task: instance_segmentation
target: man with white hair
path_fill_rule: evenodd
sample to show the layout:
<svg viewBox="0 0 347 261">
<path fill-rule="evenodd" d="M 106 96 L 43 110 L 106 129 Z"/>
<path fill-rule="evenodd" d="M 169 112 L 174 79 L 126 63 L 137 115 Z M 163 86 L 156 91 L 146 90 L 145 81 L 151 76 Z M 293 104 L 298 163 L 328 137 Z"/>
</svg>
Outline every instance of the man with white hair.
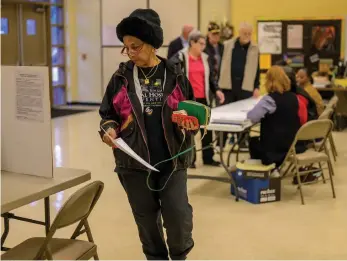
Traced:
<svg viewBox="0 0 347 261">
<path fill-rule="evenodd" d="M 181 36 L 177 37 L 177 38 L 170 42 L 168 49 L 168 53 L 167 58 L 169 59 L 176 54 L 181 50 L 184 48 L 188 47 L 188 37 L 191 31 L 192 32 L 194 28 L 192 25 L 184 25 L 182 28 L 182 32 Z"/>
<path fill-rule="evenodd" d="M 224 42 L 224 50 L 222 58 L 218 85 L 224 93 L 225 97 L 225 104 L 249 98 L 253 96 L 257 97 L 260 95 L 259 90 L 260 77 L 259 62 L 259 49 L 251 40 L 253 30 L 251 25 L 246 23 L 241 23 L 239 30 L 239 37 L 228 40 Z M 225 135 L 225 141 L 227 136 Z"/>
</svg>

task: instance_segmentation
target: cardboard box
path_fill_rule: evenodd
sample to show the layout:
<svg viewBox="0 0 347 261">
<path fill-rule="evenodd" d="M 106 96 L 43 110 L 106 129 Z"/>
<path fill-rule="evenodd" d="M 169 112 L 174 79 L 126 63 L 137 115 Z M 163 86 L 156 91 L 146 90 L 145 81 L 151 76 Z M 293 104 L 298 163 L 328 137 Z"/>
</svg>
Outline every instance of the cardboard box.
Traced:
<svg viewBox="0 0 347 261">
<path fill-rule="evenodd" d="M 271 172 L 274 166 L 263 166 L 263 165 L 258 168 L 254 164 L 251 168 L 242 163 L 237 165 L 237 169 L 232 175 L 237 187 L 239 196 L 242 199 L 254 204 L 258 204 L 271 202 L 280 201 L 281 197 L 281 177 L 271 177 Z M 235 186 L 231 185 L 231 193 L 235 195 L 234 191 L 234 187 Z"/>
</svg>

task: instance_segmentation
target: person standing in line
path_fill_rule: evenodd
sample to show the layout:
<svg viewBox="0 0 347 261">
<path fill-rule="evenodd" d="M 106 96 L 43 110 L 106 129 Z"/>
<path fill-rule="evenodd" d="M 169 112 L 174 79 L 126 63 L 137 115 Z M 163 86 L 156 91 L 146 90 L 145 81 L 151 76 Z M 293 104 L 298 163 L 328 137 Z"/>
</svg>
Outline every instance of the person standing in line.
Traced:
<svg viewBox="0 0 347 261">
<path fill-rule="evenodd" d="M 193 26 L 189 25 L 184 25 L 182 28 L 182 32 L 181 36 L 178 37 L 169 43 L 167 59 L 169 59 L 179 52 L 181 50 L 187 47 L 188 47 L 188 37 L 190 33 L 194 28 Z"/>
<path fill-rule="evenodd" d="M 259 48 L 251 40 L 253 31 L 252 26 L 246 23 L 241 23 L 239 30 L 239 37 L 228 40 L 224 42 L 224 50 L 222 58 L 219 79 L 218 84 L 225 96 L 225 104 L 249 98 L 253 96 L 258 98 L 260 95 L 259 87 L 260 83 L 259 54 Z M 225 134 L 224 142 L 227 138 L 227 132 Z M 243 139 L 240 136 L 239 139 Z"/>
<path fill-rule="evenodd" d="M 210 106 L 209 92 L 212 92 L 221 104 L 224 102 L 224 95 L 222 91 L 217 88 L 216 82 L 208 62 L 208 55 L 202 51 L 206 48 L 206 37 L 198 31 L 192 31 L 188 36 L 189 47 L 182 50 L 175 56 L 171 59 L 180 61 L 183 69 L 192 86 L 195 98 L 197 102 Z M 202 147 L 205 148 L 202 152 L 204 165 L 219 166 L 219 162 L 213 160 L 214 152 L 211 146 L 212 140 L 212 132 L 208 131 L 202 142 Z M 196 158 L 196 153 L 191 167 L 196 168 L 195 162 Z M 204 129 L 201 129 L 201 133 L 203 133 Z"/>
<path fill-rule="evenodd" d="M 187 169 L 191 163 L 191 158 L 187 153 L 157 166 L 158 172 L 149 174 L 148 169 L 120 150 L 114 147 L 112 140 L 120 136 L 141 158 L 153 165 L 171 158 L 180 152 L 192 147 L 192 141 L 199 128 L 189 121 L 181 125 L 172 122 L 171 115 L 177 110 L 179 102 L 186 100 L 194 100 L 192 87 L 179 66 L 163 58 L 156 56 L 156 49 L 160 48 L 163 42 L 163 32 L 159 15 L 153 9 L 137 9 L 119 23 L 116 28 L 117 36 L 124 46 L 121 53 L 131 59 L 127 62 L 120 64 L 119 68 L 113 75 L 110 80 L 99 111 L 101 117 L 100 128 L 100 135 L 103 141 L 113 149 L 116 165 L 115 171 L 127 195 L 137 226 L 144 254 L 148 260 L 169 260 L 168 255 L 173 260 L 184 260 L 194 245 L 192 234 L 193 225 L 192 208 L 189 202 L 187 192 Z M 167 239 L 167 246 L 164 237 L 162 218 L 166 229 Z"/>
<path fill-rule="evenodd" d="M 222 43 L 220 41 L 220 26 L 214 22 L 210 22 L 208 28 L 208 34 L 206 43 L 206 47 L 204 51 L 208 56 L 208 60 L 212 75 L 213 78 L 217 85 L 218 80 L 220 65 L 224 47 Z M 210 98 L 212 98 L 211 96 L 210 94 Z"/>
</svg>

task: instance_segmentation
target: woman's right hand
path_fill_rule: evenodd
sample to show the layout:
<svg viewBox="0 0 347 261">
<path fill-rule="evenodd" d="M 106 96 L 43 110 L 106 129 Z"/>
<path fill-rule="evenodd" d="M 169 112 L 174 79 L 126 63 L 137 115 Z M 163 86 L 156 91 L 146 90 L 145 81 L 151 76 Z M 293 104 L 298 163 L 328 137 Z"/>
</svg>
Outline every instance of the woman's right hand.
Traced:
<svg viewBox="0 0 347 261">
<path fill-rule="evenodd" d="M 112 128 L 108 128 L 106 132 L 110 135 L 109 136 L 105 134 L 103 136 L 103 142 L 107 144 L 109 146 L 113 148 L 117 148 L 116 147 L 113 142 L 114 139 L 118 138 L 117 137 L 116 131 Z M 111 136 L 113 140 L 111 140 L 110 138 Z"/>
</svg>

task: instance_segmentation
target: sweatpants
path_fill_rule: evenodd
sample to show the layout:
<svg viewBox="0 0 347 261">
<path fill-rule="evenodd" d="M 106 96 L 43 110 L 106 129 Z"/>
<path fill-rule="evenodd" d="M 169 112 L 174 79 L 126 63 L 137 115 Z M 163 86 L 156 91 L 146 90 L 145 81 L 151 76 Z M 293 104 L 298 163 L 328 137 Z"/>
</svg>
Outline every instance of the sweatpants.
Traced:
<svg viewBox="0 0 347 261">
<path fill-rule="evenodd" d="M 142 243 L 143 252 L 148 260 L 169 260 L 168 255 L 173 260 L 184 260 L 194 245 L 192 237 L 193 222 L 192 219 L 192 208 L 188 201 L 187 188 L 187 170 L 182 170 L 174 172 L 164 189 L 159 192 L 154 192 L 149 189 L 146 183 L 148 172 L 125 170 L 118 170 L 118 176 L 123 187 L 127 195 L 138 229 L 140 239 Z M 156 173 L 152 172 L 150 179 L 150 187 L 156 189 L 162 188 L 167 180 L 170 173 Z M 166 229 L 168 250 L 165 243 L 163 227 Z M 164 222 L 162 225 L 162 218 Z"/>
</svg>

